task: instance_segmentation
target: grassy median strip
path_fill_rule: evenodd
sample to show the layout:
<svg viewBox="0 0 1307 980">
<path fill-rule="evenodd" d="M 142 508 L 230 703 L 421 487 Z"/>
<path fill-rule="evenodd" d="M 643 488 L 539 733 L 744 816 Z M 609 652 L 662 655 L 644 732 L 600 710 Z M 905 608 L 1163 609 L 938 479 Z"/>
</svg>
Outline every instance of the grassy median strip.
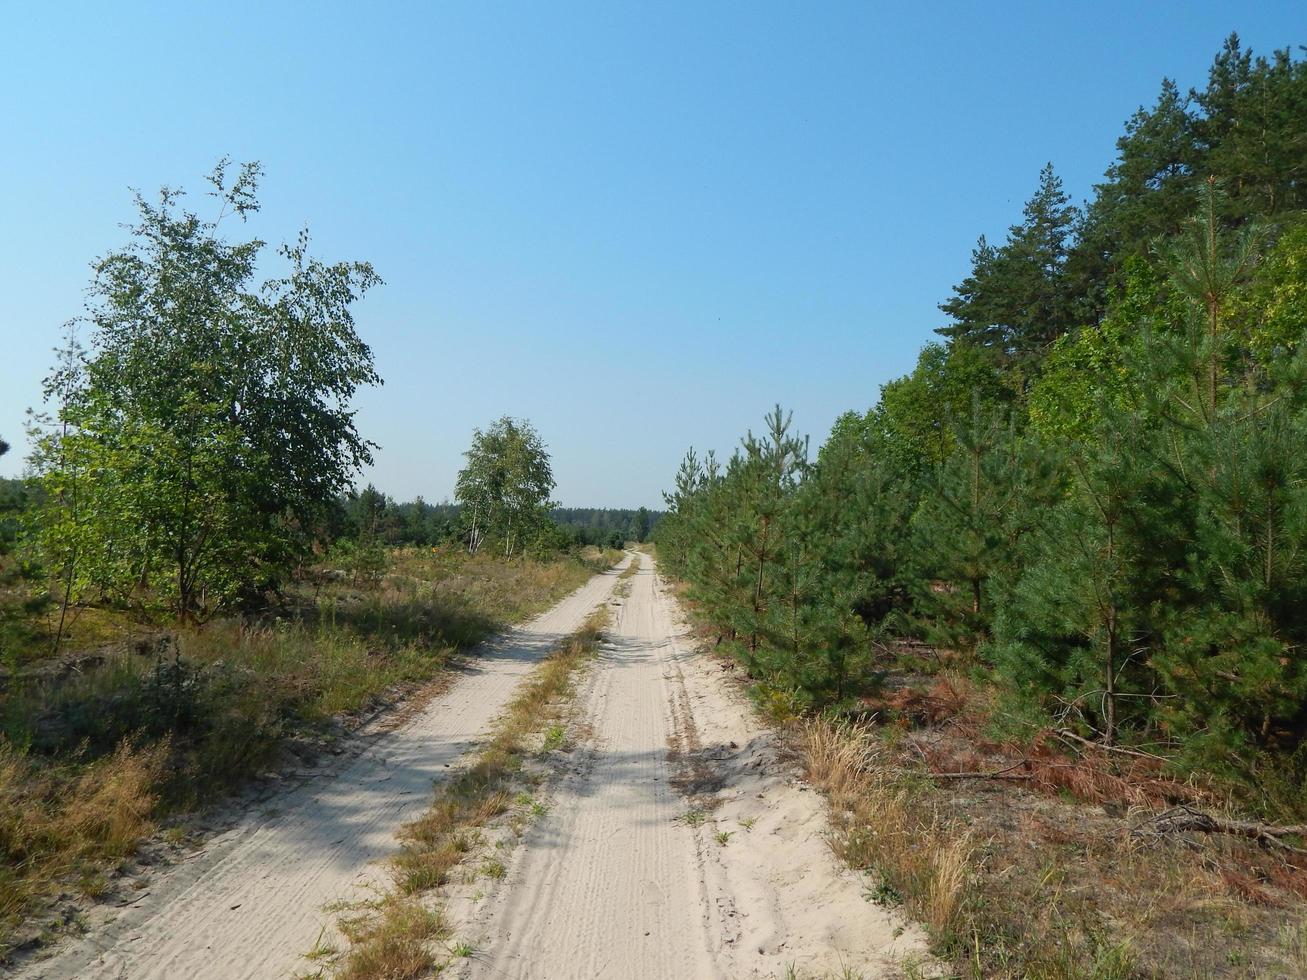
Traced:
<svg viewBox="0 0 1307 980">
<path fill-rule="evenodd" d="M 434 945 L 451 937 L 440 910 L 434 907 L 429 893 L 447 884 L 456 868 L 481 855 L 483 848 L 482 828 L 511 811 L 522 810 L 521 819 L 544 812 L 544 808 L 524 791 L 523 764 L 533 752 L 555 749 L 562 740 L 562 724 L 573 687 L 574 674 L 597 650 L 610 614 L 606 604 L 600 607 L 535 669 L 495 725 L 491 739 L 466 769 L 437 787 L 435 800 L 426 813 L 400 830 L 401 849 L 390 862 L 392 884 L 382 897 L 350 912 L 339 924 L 349 946 L 335 961 L 331 974 L 341 980 L 402 980 L 438 968 L 442 955 Z M 490 878 L 502 877 L 504 866 L 491 854 L 482 863 L 478 872 Z M 450 948 L 448 956 L 459 956 L 458 948 Z"/>
<path fill-rule="evenodd" d="M 623 581 L 631 579 L 639 570 L 641 566 L 641 559 L 639 554 L 633 554 L 630 563 L 619 575 L 619 581 Z M 621 594 L 629 594 L 629 583 Z M 619 590 L 623 587 L 619 585 Z"/>
</svg>

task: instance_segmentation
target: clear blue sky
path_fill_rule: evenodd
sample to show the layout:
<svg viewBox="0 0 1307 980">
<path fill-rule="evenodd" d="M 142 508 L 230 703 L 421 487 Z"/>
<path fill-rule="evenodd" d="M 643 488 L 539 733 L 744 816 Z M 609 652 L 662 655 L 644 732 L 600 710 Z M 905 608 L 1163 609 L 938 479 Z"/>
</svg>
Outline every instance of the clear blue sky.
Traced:
<svg viewBox="0 0 1307 980">
<path fill-rule="evenodd" d="M 778 400 L 817 444 L 841 410 L 871 406 L 883 382 L 910 369 L 979 233 L 1001 236 L 1051 159 L 1078 200 L 1105 169 L 1125 118 L 1155 97 L 1163 74 L 1199 86 L 1224 36 L 1234 28 L 1259 52 L 1307 41 L 1307 14 L 1300 3 L 1045 3 L 521 3 L 6 4 L 0 44 L 0 434 L 16 444 L 0 475 L 21 470 L 23 410 L 36 402 L 61 322 L 79 312 L 91 258 L 123 242 L 132 188 L 176 184 L 195 189 L 219 155 L 262 160 L 267 172 L 256 231 L 276 243 L 308 222 L 323 258 L 368 258 L 388 282 L 359 308 L 359 323 L 387 385 L 358 399 L 360 428 L 382 446 L 369 477 L 392 495 L 446 497 L 473 427 L 506 413 L 531 418 L 552 448 L 560 500 L 569 505 L 656 506 L 686 446 L 726 450 Z"/>
</svg>

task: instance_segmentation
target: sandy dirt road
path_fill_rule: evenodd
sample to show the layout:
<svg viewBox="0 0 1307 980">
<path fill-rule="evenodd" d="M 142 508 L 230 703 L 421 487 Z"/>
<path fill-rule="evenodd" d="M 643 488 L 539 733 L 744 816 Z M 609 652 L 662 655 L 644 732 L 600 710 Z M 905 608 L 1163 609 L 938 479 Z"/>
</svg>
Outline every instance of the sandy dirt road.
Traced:
<svg viewBox="0 0 1307 980">
<path fill-rule="evenodd" d="M 461 930 L 478 949 L 462 968 L 464 977 L 544 980 L 773 977 L 882 976 L 926 948 L 921 931 L 866 899 L 867 882 L 838 864 L 826 843 L 823 803 L 781 760 L 775 734 L 757 720 L 718 662 L 692 652 L 676 607 L 649 557 L 644 555 L 629 597 L 618 607 L 611 635 L 578 695 L 578 729 L 586 733 L 577 763 L 555 784 L 549 813 L 529 831 L 498 890 L 482 902 Z"/>
<path fill-rule="evenodd" d="M 307 967 L 301 958 L 333 924 L 325 905 L 366 895 L 368 887 L 383 879 L 379 861 L 396 850 L 396 830 L 430 804 L 432 784 L 480 739 L 532 666 L 562 637 L 571 632 L 612 592 L 617 571 L 601 574 L 537 619 L 482 647 L 452 684 L 399 727 L 366 740 L 362 751 L 250 812 L 187 859 L 155 875 L 135 903 L 45 961 L 26 964 L 18 976 L 56 980 L 76 978 L 283 978 Z"/>
</svg>

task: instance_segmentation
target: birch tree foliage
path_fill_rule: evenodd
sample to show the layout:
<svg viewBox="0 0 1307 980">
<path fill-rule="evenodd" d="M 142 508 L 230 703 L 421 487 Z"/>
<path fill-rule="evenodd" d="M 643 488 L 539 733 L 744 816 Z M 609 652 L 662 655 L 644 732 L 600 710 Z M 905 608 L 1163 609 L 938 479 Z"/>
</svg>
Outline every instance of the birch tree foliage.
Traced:
<svg viewBox="0 0 1307 980">
<path fill-rule="evenodd" d="M 466 464 L 456 477 L 455 498 L 465 508 L 466 538 L 469 550 L 475 554 L 492 535 L 508 556 L 525 549 L 549 524 L 550 497 L 555 486 L 549 453 L 539 434 L 529 422 L 503 416 L 484 430 L 474 429 L 472 445 L 465 453 Z"/>
<path fill-rule="evenodd" d="M 359 467 L 370 462 L 372 445 L 357 432 L 350 402 L 359 387 L 379 383 L 370 351 L 354 330 L 353 305 L 381 280 L 367 262 L 324 263 L 310 255 L 307 231 L 276 251 L 286 272 L 260 284 L 254 281 L 266 247 L 261 239 L 228 240 L 219 227 L 257 212 L 258 164 L 233 167 L 224 159 L 209 176 L 213 218 L 188 209 L 183 191 L 165 187 L 153 202 L 137 194 L 130 243 L 96 261 L 84 323 L 91 328 L 87 350 L 56 368 L 46 394 L 57 394 L 50 412 L 36 420 L 32 465 L 47 503 L 32 516 L 31 540 L 38 555 L 60 567 L 73 560 L 75 577 L 100 592 L 146 605 L 169 605 L 182 619 L 203 619 L 241 597 L 275 585 L 306 550 L 333 500 L 348 487 Z"/>
</svg>

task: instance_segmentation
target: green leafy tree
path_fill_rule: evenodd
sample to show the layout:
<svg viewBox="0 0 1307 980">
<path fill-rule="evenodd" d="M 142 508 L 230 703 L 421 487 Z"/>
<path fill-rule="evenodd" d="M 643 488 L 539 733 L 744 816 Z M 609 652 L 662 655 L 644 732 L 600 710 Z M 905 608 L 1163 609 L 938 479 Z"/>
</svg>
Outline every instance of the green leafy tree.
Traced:
<svg viewBox="0 0 1307 980">
<path fill-rule="evenodd" d="M 472 446 L 465 452 L 466 464 L 457 476 L 455 497 L 466 513 L 468 549 L 475 554 L 491 533 L 502 541 L 505 555 L 509 556 L 527 545 L 552 524 L 548 517 L 551 504 L 549 499 L 555 485 L 548 451 L 536 430 L 528 422 L 504 416 L 485 430 L 474 429 Z"/>
<path fill-rule="evenodd" d="M 61 367 L 46 389 L 60 394 L 55 416 L 36 440 L 33 459 L 47 508 L 34 519 L 35 547 L 60 568 L 73 556 L 83 577 L 106 593 L 147 603 L 164 600 L 182 619 L 203 619 L 238 598 L 275 584 L 304 553 L 357 468 L 371 461 L 370 444 L 357 433 L 349 401 L 360 386 L 378 383 L 369 348 L 356 335 L 351 307 L 379 279 L 368 263 L 324 263 L 309 256 L 307 232 L 278 251 L 288 272 L 258 285 L 253 282 L 264 245 L 260 240 L 228 241 L 218 231 L 225 216 L 242 220 L 257 208 L 258 165 L 246 164 L 233 175 L 223 160 L 209 178 L 220 213 L 210 220 L 184 208 L 182 191 L 165 188 L 155 203 L 136 196 L 137 219 L 129 245 L 95 262 L 87 320 L 92 329 L 89 351 L 75 375 Z M 75 516 L 71 485 L 80 482 Z"/>
<path fill-rule="evenodd" d="M 1100 323 L 1063 336 L 1053 345 L 1025 402 L 1031 429 L 1049 440 L 1090 440 L 1106 421 L 1106 412 L 1127 409 L 1138 401 L 1137 383 L 1142 379 L 1135 362 L 1147 356 L 1144 350 L 1146 336 L 1183 331 L 1187 313 L 1183 298 L 1172 286 L 1163 272 L 1140 255 L 1127 258 L 1121 288 L 1114 289 L 1109 311 Z"/>
<path fill-rule="evenodd" d="M 1294 355 L 1300 347 L 1307 322 L 1307 214 L 1289 224 L 1253 272 L 1250 289 L 1232 298 L 1231 311 L 1250 353 L 1260 364 L 1267 365 Z"/>
<path fill-rule="evenodd" d="M 889 382 L 882 387 L 879 402 L 862 420 L 869 452 L 892 463 L 905 472 L 924 474 L 947 458 L 953 447 L 955 421 L 969 415 L 976 397 L 987 405 L 1009 404 L 1013 395 L 990 358 L 978 348 L 967 344 L 928 344 L 923 348 L 912 374 Z M 843 419 L 840 424 L 847 427 L 855 424 L 853 419 Z"/>
</svg>

